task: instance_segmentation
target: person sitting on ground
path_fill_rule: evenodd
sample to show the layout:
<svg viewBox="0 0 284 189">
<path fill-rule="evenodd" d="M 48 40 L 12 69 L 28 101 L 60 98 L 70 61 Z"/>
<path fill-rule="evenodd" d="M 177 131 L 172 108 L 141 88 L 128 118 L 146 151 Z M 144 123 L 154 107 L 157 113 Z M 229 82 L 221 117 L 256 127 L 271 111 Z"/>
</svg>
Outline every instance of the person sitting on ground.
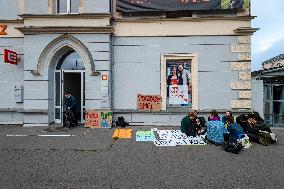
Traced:
<svg viewBox="0 0 284 189">
<path fill-rule="evenodd" d="M 195 110 L 192 112 L 196 115 L 194 116 L 199 119 L 201 127 L 206 127 L 206 122 L 204 118 L 205 117 L 200 117 L 198 116 L 198 112 L 199 111 Z"/>
<path fill-rule="evenodd" d="M 208 121 L 220 121 L 221 120 L 219 116 L 218 117 L 218 112 L 216 110 L 212 110 L 210 113 L 210 116 L 208 117 Z"/>
<path fill-rule="evenodd" d="M 234 119 L 231 111 L 226 111 L 226 115 L 222 117 L 222 121 L 225 125 L 227 129 L 228 128 L 230 124 L 234 123 Z"/>
<path fill-rule="evenodd" d="M 265 122 L 259 121 L 256 120 L 259 119 L 255 117 L 255 114 L 250 114 L 249 113 L 248 118 L 249 116 L 246 127 L 244 131 L 248 136 L 251 141 L 265 145 L 271 144 L 278 140 L 276 138 L 274 133 L 272 133 L 270 128 Z"/>
<path fill-rule="evenodd" d="M 263 117 L 262 119 L 260 115 L 258 112 L 254 111 L 252 113 L 254 116 L 257 122 L 263 122 L 264 123 Z"/>
<path fill-rule="evenodd" d="M 227 127 L 227 131 L 236 139 L 241 139 L 246 136 L 244 136 L 243 128 L 237 123 L 232 123 Z"/>
<path fill-rule="evenodd" d="M 197 129 L 197 134 L 200 135 L 204 135 L 206 132 L 207 131 L 206 126 L 206 122 L 204 118 L 205 117 L 198 117 L 198 111 L 196 110 L 193 111 L 195 118 L 195 122 Z M 204 128 L 203 132 L 202 129 L 202 128 Z"/>
<path fill-rule="evenodd" d="M 214 144 L 219 145 L 224 143 L 224 136 L 227 132 L 227 128 L 226 130 L 224 123 L 219 119 L 218 121 L 218 115 L 216 111 L 212 112 L 214 113 L 211 112 L 211 121 L 208 122 L 207 129 L 207 138 L 209 142 Z"/>
<path fill-rule="evenodd" d="M 189 116 L 184 117 L 181 122 L 181 132 L 186 134 L 187 136 L 191 136 L 195 137 L 197 135 L 197 131 L 196 118 L 195 113 L 191 112 L 187 115 Z"/>
<path fill-rule="evenodd" d="M 244 131 L 246 130 L 248 118 L 248 114 L 243 114 L 239 115 L 236 119 L 236 123 L 237 123 L 242 127 Z"/>
</svg>

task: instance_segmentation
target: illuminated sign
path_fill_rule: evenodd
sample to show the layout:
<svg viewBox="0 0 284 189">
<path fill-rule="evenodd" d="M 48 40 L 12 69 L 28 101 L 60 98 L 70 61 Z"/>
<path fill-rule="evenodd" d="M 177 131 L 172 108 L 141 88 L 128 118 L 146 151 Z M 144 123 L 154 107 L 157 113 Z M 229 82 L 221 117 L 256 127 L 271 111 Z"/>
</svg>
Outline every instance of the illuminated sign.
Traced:
<svg viewBox="0 0 284 189">
<path fill-rule="evenodd" d="M 4 62 L 7 63 L 17 65 L 20 60 L 20 58 L 19 58 L 17 53 L 13 51 L 5 49 L 4 52 Z"/>
<path fill-rule="evenodd" d="M 108 75 L 102 75 L 102 80 L 108 80 Z"/>
<path fill-rule="evenodd" d="M 0 35 L 6 35 L 8 34 L 4 31 L 7 29 L 7 25 L 0 25 Z"/>
</svg>

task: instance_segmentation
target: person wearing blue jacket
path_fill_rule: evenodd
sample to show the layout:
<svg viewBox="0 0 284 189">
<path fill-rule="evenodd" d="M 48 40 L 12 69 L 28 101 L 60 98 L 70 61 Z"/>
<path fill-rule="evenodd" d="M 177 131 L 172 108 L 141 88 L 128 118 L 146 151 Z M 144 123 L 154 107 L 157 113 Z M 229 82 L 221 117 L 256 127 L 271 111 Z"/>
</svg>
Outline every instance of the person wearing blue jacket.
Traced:
<svg viewBox="0 0 284 189">
<path fill-rule="evenodd" d="M 221 121 L 216 120 L 214 121 L 209 121 L 207 127 L 207 138 L 209 142 L 218 145 L 220 145 L 224 143 L 224 135 L 227 134 L 227 129 L 225 127 L 224 123 Z"/>
</svg>

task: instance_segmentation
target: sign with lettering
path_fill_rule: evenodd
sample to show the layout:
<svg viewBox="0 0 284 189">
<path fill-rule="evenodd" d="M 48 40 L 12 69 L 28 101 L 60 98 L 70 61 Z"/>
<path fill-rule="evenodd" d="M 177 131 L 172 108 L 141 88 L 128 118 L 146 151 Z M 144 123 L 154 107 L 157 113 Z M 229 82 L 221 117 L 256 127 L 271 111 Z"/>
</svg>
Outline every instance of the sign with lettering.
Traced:
<svg viewBox="0 0 284 189">
<path fill-rule="evenodd" d="M 19 58 L 17 53 L 13 51 L 5 49 L 4 52 L 4 62 L 7 63 L 17 65 L 19 61 Z"/>
<path fill-rule="evenodd" d="M 153 11 L 166 11 L 189 10 L 207 10 L 228 9 L 232 9 L 241 8 L 243 7 L 248 8 L 250 5 L 250 0 L 117 0 L 117 10 L 123 12 L 130 12 Z"/>
<path fill-rule="evenodd" d="M 122 138 L 131 139 L 132 137 L 132 129 L 116 129 L 114 132 L 112 137 L 115 139 Z"/>
<path fill-rule="evenodd" d="M 155 111 L 159 111 L 161 110 L 162 98 L 160 95 L 144 95 L 138 94 L 137 97 L 137 110 Z"/>
<path fill-rule="evenodd" d="M 207 145 L 205 141 L 204 140 L 205 136 L 195 136 L 197 137 L 188 136 L 180 131 L 181 130 L 157 130 L 157 134 L 159 135 L 159 139 L 153 141 L 156 146 L 170 146 L 189 145 Z"/>
<path fill-rule="evenodd" d="M 112 124 L 112 112 L 103 110 L 90 110 L 92 111 L 87 111 L 85 114 L 85 127 L 94 128 L 111 128 Z"/>
<path fill-rule="evenodd" d="M 136 141 L 152 141 L 156 140 L 156 139 L 155 135 L 153 131 L 136 131 Z"/>
<path fill-rule="evenodd" d="M 7 27 L 7 25 L 0 25 L 0 35 L 7 35 L 6 31 Z"/>
</svg>

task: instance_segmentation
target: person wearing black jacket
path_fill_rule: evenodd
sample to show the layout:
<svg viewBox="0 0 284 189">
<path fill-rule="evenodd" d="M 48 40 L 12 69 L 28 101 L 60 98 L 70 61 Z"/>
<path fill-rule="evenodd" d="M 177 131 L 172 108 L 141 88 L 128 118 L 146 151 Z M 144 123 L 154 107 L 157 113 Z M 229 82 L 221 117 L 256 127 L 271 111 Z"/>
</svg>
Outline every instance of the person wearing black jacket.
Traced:
<svg viewBox="0 0 284 189">
<path fill-rule="evenodd" d="M 76 127 L 78 125 L 77 112 L 77 107 L 76 98 L 73 96 L 71 94 L 68 90 L 66 93 L 65 91 L 65 108 L 72 111 L 73 115 L 74 115 L 75 123 Z"/>
</svg>

